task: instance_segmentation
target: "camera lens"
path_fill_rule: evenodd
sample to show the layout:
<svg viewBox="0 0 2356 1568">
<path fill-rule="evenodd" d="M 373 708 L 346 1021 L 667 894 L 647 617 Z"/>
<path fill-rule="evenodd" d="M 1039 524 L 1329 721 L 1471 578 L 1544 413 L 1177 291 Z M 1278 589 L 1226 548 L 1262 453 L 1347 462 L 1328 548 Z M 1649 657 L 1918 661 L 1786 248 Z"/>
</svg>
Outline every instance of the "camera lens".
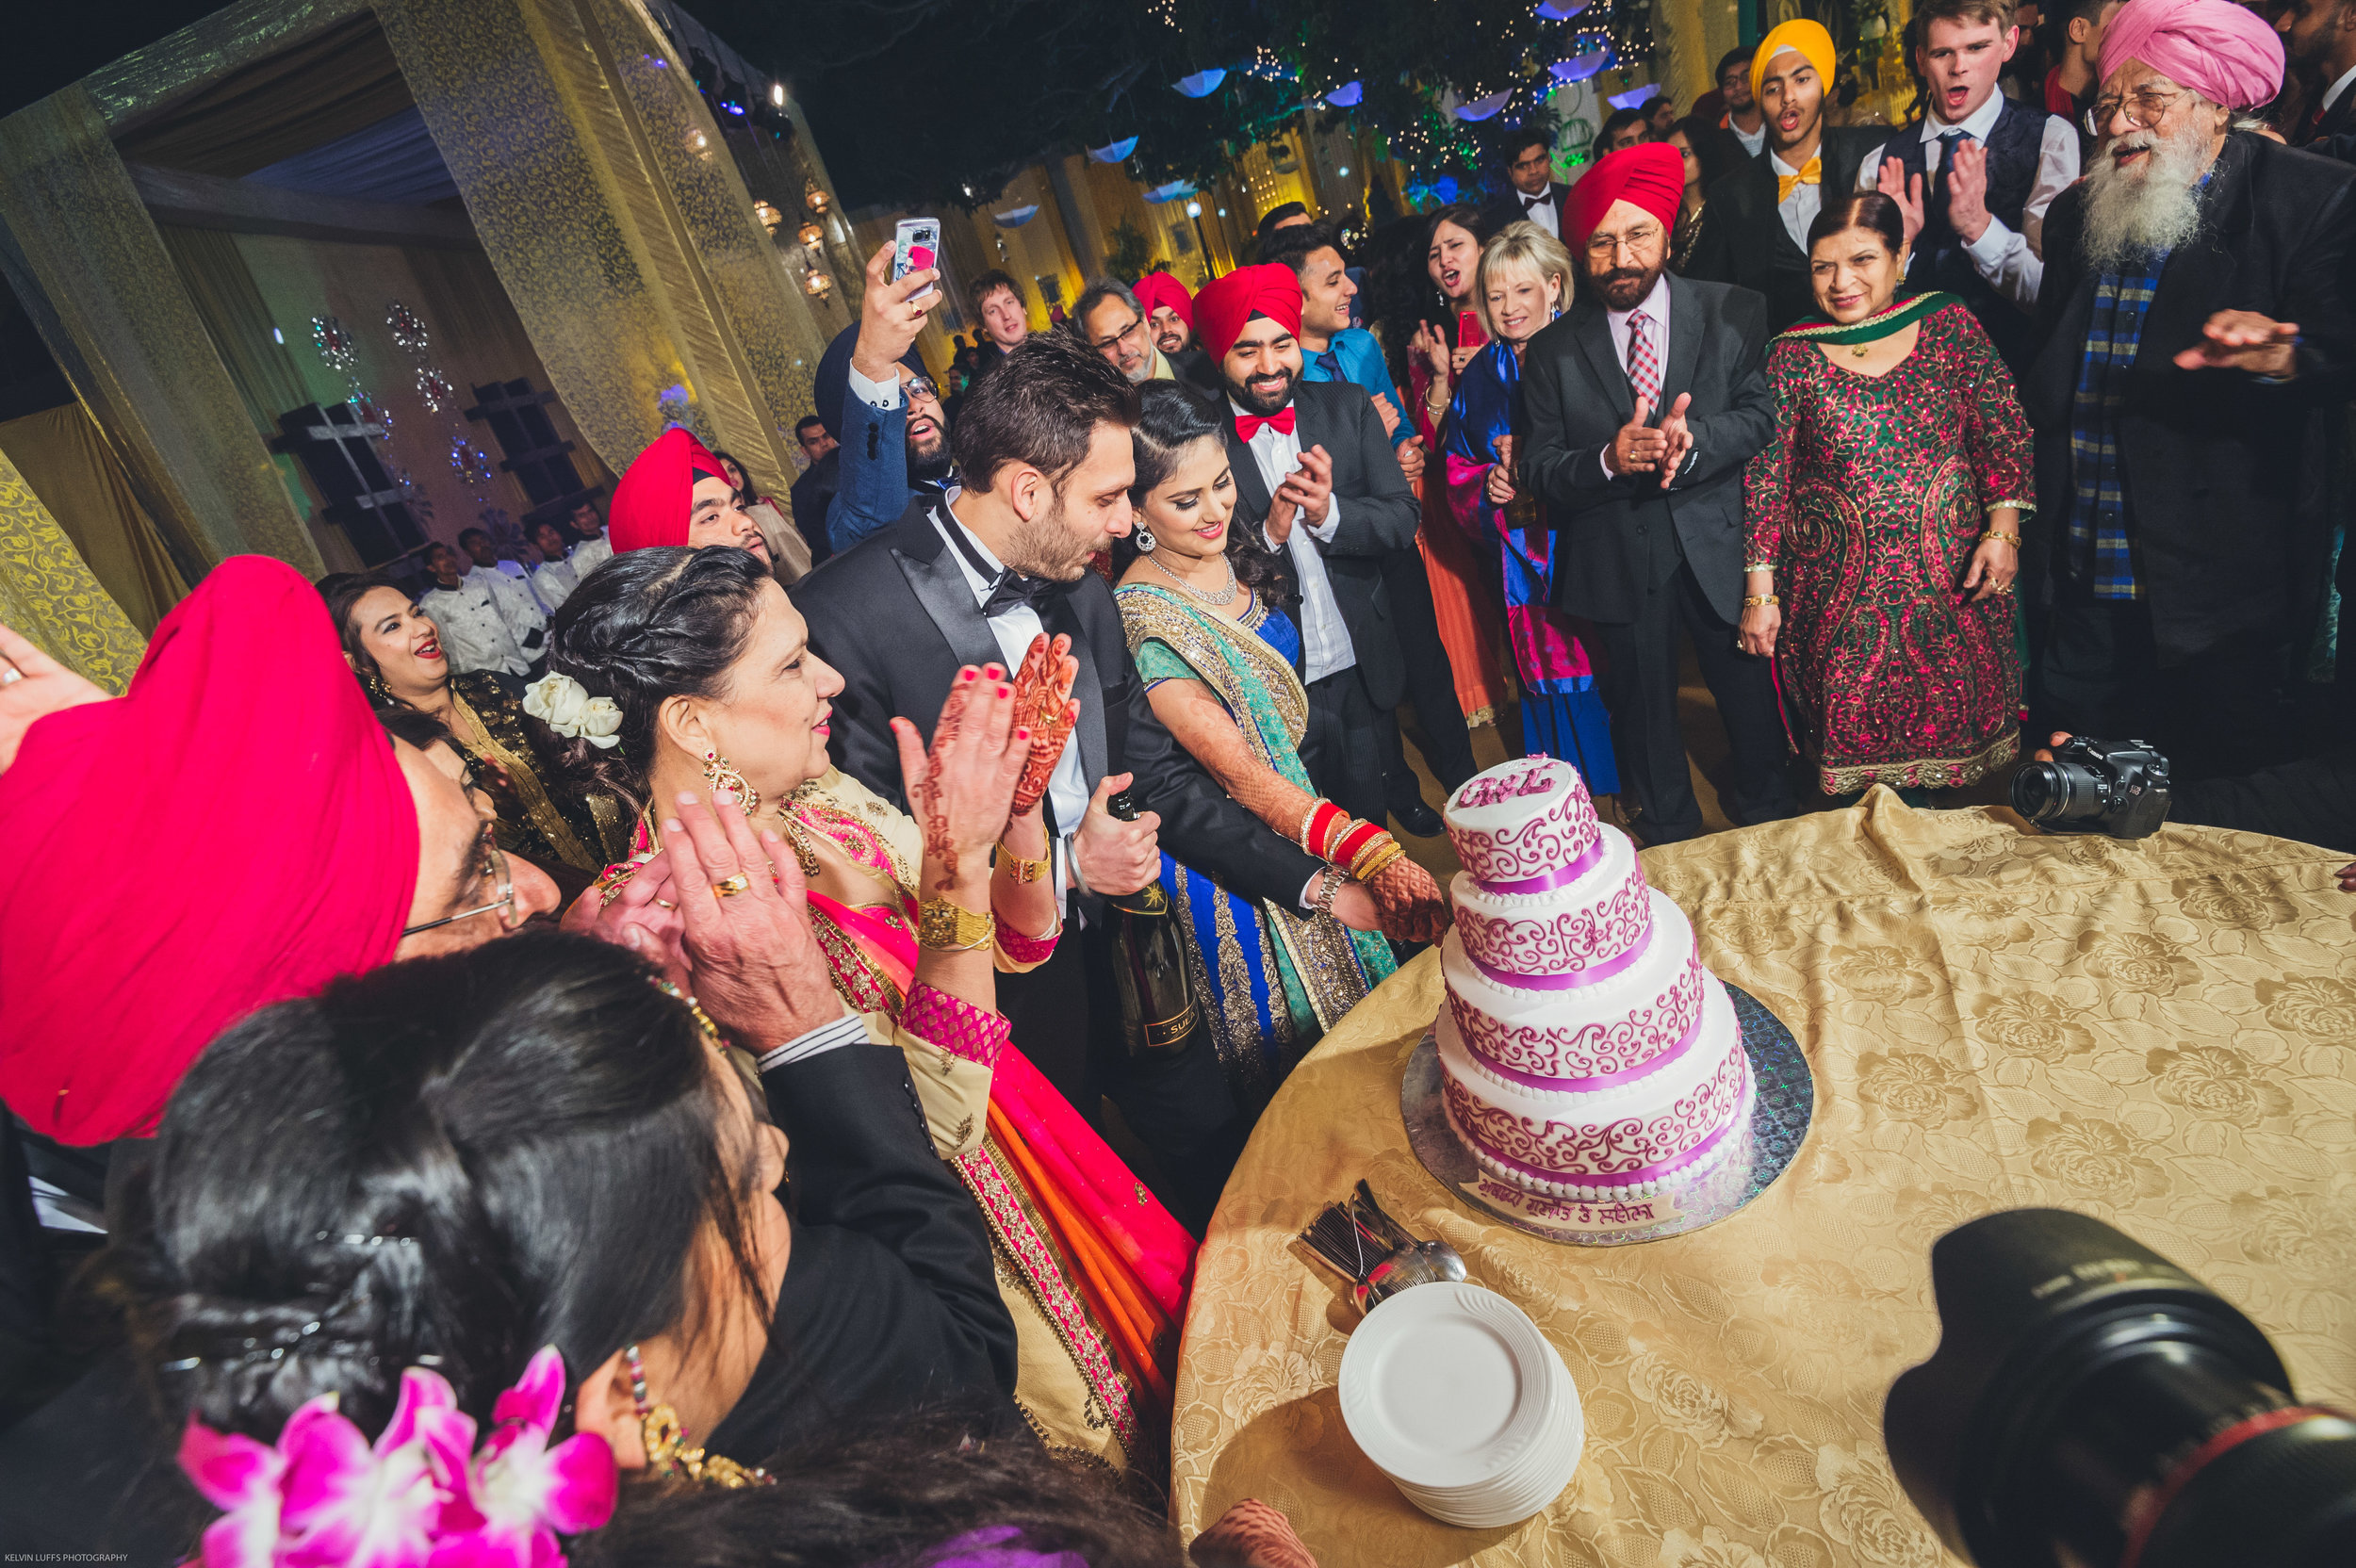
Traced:
<svg viewBox="0 0 2356 1568">
<path fill-rule="evenodd" d="M 2015 809 L 2023 817 L 2033 822 L 2046 821 L 2056 812 L 2066 797 L 2056 765 L 2052 762 L 2032 762 L 2025 764 L 2016 773 L 2012 785 L 2012 799 Z"/>
<path fill-rule="evenodd" d="M 2084 822 L 2100 817 L 2111 803 L 2111 784 L 2102 772 L 2075 760 L 2060 759 L 2048 762 L 2032 762 L 2020 769 L 2013 779 L 2012 799 L 2016 810 L 2030 821 L 2043 824 Z"/>
<path fill-rule="evenodd" d="M 1900 1482 L 1949 1547 L 1984 1568 L 2180 1568 L 2223 1563 L 2260 1568 L 2356 1561 L 2356 1421 L 2294 1401 L 2287 1374 L 2263 1333 L 2246 1317 L 2168 1260 L 2098 1220 L 2058 1210 L 2023 1210 L 1986 1217 L 1948 1233 L 1934 1246 L 1931 1269 L 1943 1329 L 1939 1351 L 1894 1382 L 1885 1411 L 1885 1436 Z"/>
</svg>

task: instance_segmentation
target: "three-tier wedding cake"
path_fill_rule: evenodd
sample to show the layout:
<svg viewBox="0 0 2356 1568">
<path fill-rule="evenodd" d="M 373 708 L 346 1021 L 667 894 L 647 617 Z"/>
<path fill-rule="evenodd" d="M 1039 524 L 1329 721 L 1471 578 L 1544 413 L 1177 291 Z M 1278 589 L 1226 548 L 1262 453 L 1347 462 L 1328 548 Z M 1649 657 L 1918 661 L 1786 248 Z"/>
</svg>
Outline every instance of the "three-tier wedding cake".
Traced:
<svg viewBox="0 0 2356 1568">
<path fill-rule="evenodd" d="M 1720 982 L 1700 964 L 1693 928 L 1678 906 L 1648 885 L 1627 835 L 1599 822 L 1580 773 L 1561 760 L 1529 757 L 1488 770 L 1456 792 L 1445 822 L 1464 869 L 1450 885 L 1456 924 L 1441 944 L 1447 1004 L 1434 1025 L 1448 1122 L 1484 1175 L 1542 1199 L 1669 1212 L 1677 1193 L 1703 1181 L 1744 1142 L 1755 1087 L 1735 1009 Z"/>
</svg>

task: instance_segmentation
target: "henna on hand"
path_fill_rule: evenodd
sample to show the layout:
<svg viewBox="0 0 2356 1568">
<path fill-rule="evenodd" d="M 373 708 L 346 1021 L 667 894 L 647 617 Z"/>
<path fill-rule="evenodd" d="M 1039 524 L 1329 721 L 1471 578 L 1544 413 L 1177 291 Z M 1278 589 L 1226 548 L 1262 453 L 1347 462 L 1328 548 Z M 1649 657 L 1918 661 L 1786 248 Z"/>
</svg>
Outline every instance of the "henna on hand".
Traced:
<svg viewBox="0 0 2356 1568">
<path fill-rule="evenodd" d="M 1434 941 L 1444 935 L 1451 920 L 1443 893 L 1430 873 L 1411 859 L 1401 858 L 1383 869 L 1366 885 L 1376 905 L 1382 929 L 1386 936 L 1401 941 Z"/>
<path fill-rule="evenodd" d="M 954 887 L 958 867 L 957 850 L 950 830 L 945 794 L 941 780 L 946 765 L 955 754 L 969 698 L 977 688 L 976 671 L 963 670 L 945 700 L 919 778 L 908 782 L 908 797 L 923 825 L 926 853 L 941 864 L 942 875 L 934 891 L 944 893 Z"/>
<path fill-rule="evenodd" d="M 1027 816 L 1044 795 L 1079 711 L 1079 705 L 1070 697 L 1077 674 L 1077 660 L 1070 654 L 1071 637 L 1060 633 L 1051 641 L 1043 632 L 1034 638 L 1015 679 L 1015 726 L 1030 730 L 1029 751 L 1014 792 L 1013 815 Z"/>
</svg>

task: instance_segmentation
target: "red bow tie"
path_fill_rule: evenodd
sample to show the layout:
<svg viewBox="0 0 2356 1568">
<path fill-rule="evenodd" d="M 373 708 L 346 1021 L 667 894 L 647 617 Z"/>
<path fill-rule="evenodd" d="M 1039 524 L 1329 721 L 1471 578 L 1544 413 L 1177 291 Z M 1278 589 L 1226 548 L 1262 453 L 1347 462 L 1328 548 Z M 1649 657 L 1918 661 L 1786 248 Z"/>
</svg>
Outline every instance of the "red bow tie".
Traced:
<svg viewBox="0 0 2356 1568">
<path fill-rule="evenodd" d="M 1240 439 L 1248 444 L 1264 425 L 1271 427 L 1281 433 L 1291 435 L 1296 430 L 1296 411 L 1293 406 L 1287 407 L 1267 417 L 1240 414 L 1236 419 L 1236 428 Z"/>
</svg>

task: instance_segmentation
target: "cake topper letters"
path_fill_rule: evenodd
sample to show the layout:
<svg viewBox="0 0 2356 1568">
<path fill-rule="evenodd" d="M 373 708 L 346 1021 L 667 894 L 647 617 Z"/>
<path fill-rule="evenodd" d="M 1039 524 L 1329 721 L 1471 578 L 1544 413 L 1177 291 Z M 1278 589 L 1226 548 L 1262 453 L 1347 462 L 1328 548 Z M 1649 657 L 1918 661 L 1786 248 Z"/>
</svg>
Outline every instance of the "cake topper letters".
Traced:
<svg viewBox="0 0 2356 1568">
<path fill-rule="evenodd" d="M 1550 792 L 1559 787 L 1559 778 L 1542 762 L 1517 774 L 1504 775 L 1494 773 L 1481 776 L 1469 782 L 1457 797 L 1457 805 L 1466 808 L 1476 808 L 1503 804 L 1513 799 Z"/>
</svg>

